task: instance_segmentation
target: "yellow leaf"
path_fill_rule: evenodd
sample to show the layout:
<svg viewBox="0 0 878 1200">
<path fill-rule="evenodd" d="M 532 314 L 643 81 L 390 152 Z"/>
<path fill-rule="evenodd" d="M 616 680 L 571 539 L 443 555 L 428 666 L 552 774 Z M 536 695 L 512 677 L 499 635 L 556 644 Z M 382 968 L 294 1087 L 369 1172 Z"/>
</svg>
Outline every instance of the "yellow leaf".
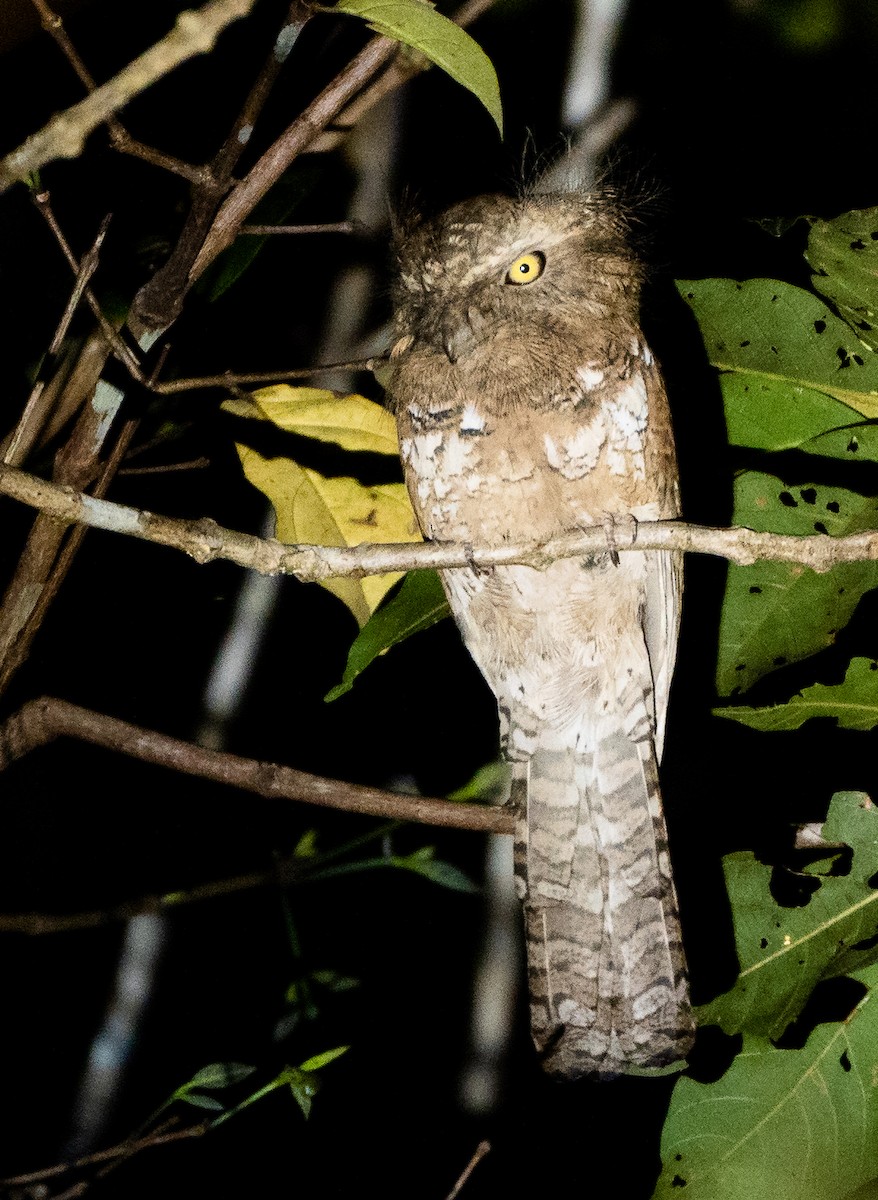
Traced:
<svg viewBox="0 0 878 1200">
<path fill-rule="evenodd" d="M 378 404 L 357 394 L 338 396 L 330 390 L 282 385 L 261 389 L 251 394 L 251 401 L 258 406 L 259 412 L 247 411 L 248 401 L 226 401 L 223 408 L 238 415 L 263 415 L 283 430 L 337 444 L 346 450 L 371 452 L 397 456 L 399 452 L 395 421 L 390 413 Z"/>
<path fill-rule="evenodd" d="M 365 542 L 419 542 L 421 538 L 404 484 L 392 484 L 367 487 L 350 477 L 328 478 L 285 458 L 266 459 L 249 447 L 237 445 L 247 479 L 268 497 L 275 509 L 277 519 L 276 536 L 285 543 L 340 545 L 356 545 Z M 340 578 L 323 581 L 322 585 L 344 602 L 362 628 L 391 586 L 401 577 L 400 572 L 361 578 Z"/>
</svg>

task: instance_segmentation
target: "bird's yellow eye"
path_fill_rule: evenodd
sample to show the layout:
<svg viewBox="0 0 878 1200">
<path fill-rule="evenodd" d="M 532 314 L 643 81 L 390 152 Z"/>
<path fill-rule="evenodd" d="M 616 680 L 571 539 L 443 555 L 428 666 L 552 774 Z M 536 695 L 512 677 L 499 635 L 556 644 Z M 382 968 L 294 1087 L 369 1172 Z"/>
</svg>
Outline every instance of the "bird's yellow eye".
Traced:
<svg viewBox="0 0 878 1200">
<path fill-rule="evenodd" d="M 532 252 L 523 255 L 516 259 L 510 267 L 505 278 L 505 283 L 520 285 L 533 282 L 542 274 L 545 264 L 545 256 L 538 252 Z"/>
</svg>

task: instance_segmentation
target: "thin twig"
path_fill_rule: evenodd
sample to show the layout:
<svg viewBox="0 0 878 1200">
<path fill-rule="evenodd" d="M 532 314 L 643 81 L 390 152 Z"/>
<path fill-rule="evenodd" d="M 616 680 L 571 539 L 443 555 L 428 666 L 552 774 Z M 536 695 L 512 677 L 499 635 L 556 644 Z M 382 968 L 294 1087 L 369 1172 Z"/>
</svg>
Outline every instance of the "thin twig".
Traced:
<svg viewBox="0 0 878 1200">
<path fill-rule="evenodd" d="M 162 383 L 156 383 L 149 385 L 154 392 L 161 394 L 172 394 L 201 388 L 226 387 L 232 388 L 236 385 L 277 382 L 297 378 L 307 378 L 313 375 L 338 371 L 373 371 L 378 363 L 385 361 L 383 357 L 372 357 L 338 364 L 325 364 L 304 368 L 260 373 L 238 374 L 227 372 L 218 375 L 178 379 Z"/>
<path fill-rule="evenodd" d="M 233 181 L 233 173 L 240 157 L 248 145 L 262 110 L 286 60 L 312 13 L 304 0 L 292 0 L 272 45 L 223 143 L 208 168 L 209 183 L 195 189 L 183 228 L 168 259 L 134 297 L 129 315 L 129 325 L 137 335 L 145 331 L 167 328 L 179 315 L 188 289 L 191 268 L 214 224 L 218 205 Z"/>
<path fill-rule="evenodd" d="M 141 467 L 132 467 L 120 468 L 117 473 L 120 476 L 146 475 L 153 474 L 165 474 L 173 472 L 208 468 L 210 466 L 211 460 L 205 456 L 185 462 Z"/>
<path fill-rule="evenodd" d="M 102 334 L 116 356 L 139 383 L 146 383 L 135 356 L 105 315 L 95 295 L 86 284 L 82 289 L 82 293 L 101 329 Z M 56 218 L 50 202 L 50 195 L 46 190 L 38 193 L 33 193 L 32 198 L 38 210 L 46 221 L 72 270 L 78 279 L 81 271 L 81 266 L 71 248 Z"/>
<path fill-rule="evenodd" d="M 171 1129 L 178 1122 L 178 1118 L 171 1118 L 151 1133 L 134 1141 L 129 1140 L 112 1147 L 82 1157 L 68 1163 L 56 1164 L 48 1168 L 0 1180 L 0 1188 L 24 1187 L 90 1166 L 126 1157 L 151 1147 L 200 1136 L 207 1132 L 210 1125 L 206 1122 L 176 1130 Z"/>
<path fill-rule="evenodd" d="M 57 366 L 57 356 L 68 330 L 71 321 L 90 279 L 98 265 L 100 249 L 104 241 L 111 217 L 107 215 L 102 222 L 95 240 L 79 265 L 72 291 L 47 352 L 46 362 L 41 369 L 18 423 L 12 435 L 3 458 L 8 465 L 21 465 L 40 432 L 44 427 L 48 414 L 40 409 L 39 404 L 52 368 Z"/>
<path fill-rule="evenodd" d="M 0 770 L 28 753 L 65 735 L 153 764 L 239 788 L 273 800 L 291 800 L 359 814 L 481 832 L 510 833 L 512 829 L 512 811 L 500 807 L 452 802 L 447 799 L 397 794 L 380 789 L 328 779 L 280 765 L 242 758 L 225 752 L 208 749 L 83 708 L 56 698 L 45 697 L 27 703 L 0 727 Z"/>
<path fill-rule="evenodd" d="M 475 1168 L 490 1151 L 492 1147 L 488 1141 L 482 1140 L 477 1147 L 472 1157 L 445 1200 L 456 1200 L 467 1181 Z"/>
<path fill-rule="evenodd" d="M 359 233 L 363 231 L 361 223 L 349 220 L 333 223 L 289 225 L 271 225 L 249 224 L 242 225 L 239 231 L 239 235 L 272 235 L 277 234 L 292 235 L 329 233 L 336 234 L 346 234 Z"/>
<path fill-rule="evenodd" d="M 194 167 L 155 148 L 147 146 L 133 138 L 118 120 L 113 112 L 105 119 L 112 143 L 119 152 L 129 154 L 182 177 L 195 184 L 203 184 L 205 180 L 205 168 Z M 65 30 L 62 18 L 51 9 L 45 0 L 30 0 L 40 15 L 42 26 L 52 37 L 68 61 L 87 92 L 94 93 L 98 86 Z"/>
<path fill-rule="evenodd" d="M 169 33 L 110 80 L 77 104 L 57 115 L 43 128 L 0 161 L 0 192 L 37 171 L 45 164 L 60 157 L 76 157 L 82 150 L 86 138 L 93 129 L 138 94 L 192 56 L 210 51 L 223 28 L 250 12 L 256 0 L 211 0 L 199 10 L 182 12 Z"/>
<path fill-rule="evenodd" d="M 383 544 L 365 543 L 357 546 L 289 545 L 224 528 L 211 520 L 182 521 L 88 496 L 13 468 L 0 465 L 0 491 L 61 521 L 75 522 L 180 549 L 201 563 L 217 560 L 231 561 L 264 574 L 291 574 L 305 583 L 340 577 L 358 577 L 417 569 L 484 568 L 521 564 L 544 568 L 557 559 L 608 551 L 607 529 L 604 525 L 560 534 L 542 542 L 521 541 L 487 548 L 455 543 Z M 821 572 L 841 563 L 878 559 L 878 531 L 865 531 L 840 537 L 784 535 L 741 528 L 713 528 L 677 521 L 619 522 L 613 528 L 615 551 L 674 550 L 713 555 L 745 566 L 764 559 L 802 564 Z"/>
</svg>

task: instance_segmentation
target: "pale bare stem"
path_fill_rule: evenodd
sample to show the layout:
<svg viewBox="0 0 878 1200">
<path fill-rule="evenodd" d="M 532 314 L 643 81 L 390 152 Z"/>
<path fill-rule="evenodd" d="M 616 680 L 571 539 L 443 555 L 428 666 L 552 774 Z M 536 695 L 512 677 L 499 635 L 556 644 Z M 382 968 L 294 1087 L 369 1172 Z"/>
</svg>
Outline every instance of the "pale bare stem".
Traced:
<svg viewBox="0 0 878 1200">
<path fill-rule="evenodd" d="M 48 162 L 61 157 L 75 157 L 82 151 L 86 137 L 92 130 L 145 89 L 191 57 L 211 50 L 218 36 L 227 25 L 247 14 L 256 0 L 211 0 L 199 10 L 182 12 L 178 17 L 174 27 L 167 35 L 105 84 L 95 90 L 82 101 L 56 116 L 42 129 L 0 161 L 0 192 L 37 171 Z"/>
<path fill-rule="evenodd" d="M 60 522 L 78 523 L 179 549 L 201 563 L 222 559 L 265 574 L 290 574 L 304 582 L 318 582 L 327 578 L 358 577 L 417 569 L 484 568 L 520 564 L 543 568 L 557 559 L 607 552 L 607 534 L 603 526 L 567 532 L 542 542 L 509 543 L 498 547 L 475 547 L 468 543 L 364 544 L 354 546 L 290 545 L 221 527 L 212 520 L 181 521 L 89 496 L 0 464 L 0 493 L 23 502 Z M 878 529 L 837 537 L 784 535 L 741 528 L 712 528 L 675 521 L 636 522 L 620 513 L 616 530 L 615 551 L 674 550 L 717 556 L 746 566 L 758 561 L 781 561 L 803 564 L 820 573 L 840 563 L 878 559 Z"/>
<path fill-rule="evenodd" d="M 491 1144 L 487 1141 L 481 1141 L 477 1147 L 471 1159 L 445 1200 L 456 1200 L 475 1168 L 491 1150 Z"/>
<path fill-rule="evenodd" d="M 373 357 L 373 358 L 280 371 L 261 373 L 235 374 L 228 372 L 212 376 L 179 379 L 151 385 L 152 390 L 160 394 L 172 394 L 202 388 L 225 387 L 233 388 L 239 385 L 280 382 L 290 379 L 305 378 L 322 373 L 338 371 L 372 371 L 377 364 L 386 360 Z"/>
<path fill-rule="evenodd" d="M 405 795 L 321 777 L 276 764 L 247 759 L 186 742 L 50 697 L 44 697 L 27 703 L 0 727 L 0 770 L 26 754 L 65 735 L 142 761 L 235 787 L 274 800 L 282 799 L 366 815 L 481 832 L 512 833 L 513 823 L 511 810 L 483 805 L 457 803 L 439 798 Z"/>
<path fill-rule="evenodd" d="M 43 428 L 48 416 L 48 410 L 45 404 L 41 404 L 49 373 L 49 365 L 57 366 L 56 359 L 75 311 L 86 287 L 98 264 L 100 250 L 111 218 L 109 214 L 102 222 L 95 240 L 80 265 L 72 292 L 47 352 L 47 363 L 42 367 L 17 425 L 10 438 L 2 460 L 9 465 L 19 465 L 23 462 Z"/>
</svg>

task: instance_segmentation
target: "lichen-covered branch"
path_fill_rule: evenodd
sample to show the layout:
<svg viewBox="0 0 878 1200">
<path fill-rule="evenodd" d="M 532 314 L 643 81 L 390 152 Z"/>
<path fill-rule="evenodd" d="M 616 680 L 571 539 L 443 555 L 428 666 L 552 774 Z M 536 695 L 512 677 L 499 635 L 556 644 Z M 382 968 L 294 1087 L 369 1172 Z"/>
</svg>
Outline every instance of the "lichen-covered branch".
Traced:
<svg viewBox="0 0 878 1200">
<path fill-rule="evenodd" d="M 514 541 L 497 548 L 447 543 L 365 544 L 353 547 L 286 544 L 221 527 L 209 518 L 191 521 L 174 519 L 90 496 L 0 464 L 0 492 L 56 519 L 132 536 L 184 551 L 200 563 L 223 559 L 264 574 L 289 574 L 306 583 L 337 577 L 357 577 L 423 568 L 479 567 L 484 569 L 517 563 L 542 567 L 557 559 L 611 550 L 678 550 L 717 556 L 745 566 L 761 560 L 794 562 L 824 572 L 839 563 L 878 559 L 878 531 L 866 531 L 841 537 L 819 535 L 803 537 L 755 531 L 744 528 L 712 528 L 674 521 L 637 523 L 623 516 L 610 528 L 603 526 L 564 533 L 540 543 Z"/>
</svg>

